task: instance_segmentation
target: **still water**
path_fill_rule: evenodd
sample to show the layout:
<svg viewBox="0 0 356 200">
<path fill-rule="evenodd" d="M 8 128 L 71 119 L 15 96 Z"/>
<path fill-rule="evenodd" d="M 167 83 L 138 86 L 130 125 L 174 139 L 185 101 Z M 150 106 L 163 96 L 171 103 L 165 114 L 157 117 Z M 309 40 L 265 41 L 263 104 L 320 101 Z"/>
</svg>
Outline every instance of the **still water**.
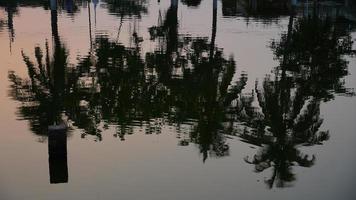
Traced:
<svg viewBox="0 0 356 200">
<path fill-rule="evenodd" d="M 300 1 L 228 0 L 56 0 L 0 0 L 0 160 L 0 200 L 45 199 L 155 199 L 330 199 L 356 200 L 356 156 L 356 101 L 354 88 L 356 88 L 356 6 L 354 1 L 322 1 L 314 3 Z"/>
</svg>

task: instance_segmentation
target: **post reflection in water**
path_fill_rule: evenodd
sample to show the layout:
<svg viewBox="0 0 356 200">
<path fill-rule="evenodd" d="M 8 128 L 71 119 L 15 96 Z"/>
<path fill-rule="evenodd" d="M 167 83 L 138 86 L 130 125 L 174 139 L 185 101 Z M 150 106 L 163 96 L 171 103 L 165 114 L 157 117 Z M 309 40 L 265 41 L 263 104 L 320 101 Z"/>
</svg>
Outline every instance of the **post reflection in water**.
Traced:
<svg viewBox="0 0 356 200">
<path fill-rule="evenodd" d="M 349 74 L 347 56 L 355 55 L 351 33 L 355 29 L 347 10 L 354 7 L 345 8 L 338 4 L 342 14 L 334 16 L 321 4 L 308 5 L 298 1 L 276 1 L 272 4 L 268 1 L 222 0 L 220 5 L 217 0 L 212 1 L 212 11 L 211 34 L 196 37 L 182 32 L 178 9 L 182 4 L 194 9 L 198 9 L 202 1 L 186 0 L 171 0 L 168 9 L 162 11 L 159 7 L 158 24 L 150 26 L 146 32 L 154 50 L 148 50 L 144 48 L 145 37 L 136 28 L 129 34 L 130 45 L 118 42 L 123 23 L 140 23 L 138 19 L 148 12 L 149 1 L 144 0 L 136 1 L 64 1 L 50 0 L 49 2 L 33 1 L 33 6 L 41 6 L 50 10 L 52 39 L 44 38 L 45 50 L 38 46 L 34 47 L 35 62 L 28 56 L 30 52 L 25 48 L 21 53 L 28 72 L 29 79 L 18 76 L 15 71 L 9 71 L 9 79 L 12 84 L 10 94 L 15 100 L 22 102 L 18 114 L 20 119 L 29 121 L 31 131 L 37 135 L 48 137 L 48 144 L 50 183 L 68 183 L 67 148 L 67 136 L 71 135 L 71 130 L 81 130 L 81 138 L 94 137 L 96 141 L 102 141 L 104 132 L 114 130 L 113 136 L 123 141 L 138 128 L 144 129 L 146 134 L 160 134 L 163 127 L 174 127 L 177 135 L 179 146 L 194 144 L 198 147 L 203 163 L 210 157 L 218 158 L 230 155 L 230 146 L 226 139 L 236 136 L 243 142 L 257 146 L 258 150 L 252 158 L 245 156 L 246 163 L 254 165 L 256 173 L 270 169 L 272 175 L 265 180 L 269 188 L 291 186 L 296 179 L 296 175 L 293 171 L 294 166 L 311 167 L 316 163 L 316 156 L 301 152 L 300 146 L 321 145 L 333 135 L 327 130 L 322 130 L 321 104 L 331 101 L 338 95 L 354 96 L 353 90 L 345 86 L 344 77 Z M 218 9 L 222 9 L 222 15 L 226 17 L 243 16 L 247 21 L 251 18 L 263 19 L 263 23 L 271 23 L 281 16 L 288 16 L 288 28 L 279 38 L 271 42 L 270 48 L 279 64 L 265 78 L 259 76 L 252 91 L 245 91 L 248 83 L 248 73 L 239 69 L 239 60 L 227 55 L 217 42 L 219 35 Z M 62 39 L 58 25 L 58 14 L 63 11 L 73 14 L 84 8 L 88 9 L 89 25 L 90 49 L 86 55 L 81 57 L 75 66 L 69 66 L 69 51 Z M 96 11 L 98 4 L 117 17 L 120 25 L 117 38 L 112 38 L 108 35 L 100 35 L 92 30 L 92 15 L 91 4 L 95 9 L 94 15 L 96 25 Z M 15 38 L 13 18 L 21 1 L 0 1 L 0 6 L 5 8 L 8 15 L 7 24 L 11 43 Z M 0 21 L 0 30 L 5 22 Z"/>
<path fill-rule="evenodd" d="M 60 129 L 56 129 L 52 130 L 49 130 L 48 135 L 48 143 L 49 163 L 49 167 L 50 183 L 52 184 L 63 183 L 67 183 L 68 181 L 68 176 L 67 155 L 67 137 L 66 130 Z"/>
</svg>

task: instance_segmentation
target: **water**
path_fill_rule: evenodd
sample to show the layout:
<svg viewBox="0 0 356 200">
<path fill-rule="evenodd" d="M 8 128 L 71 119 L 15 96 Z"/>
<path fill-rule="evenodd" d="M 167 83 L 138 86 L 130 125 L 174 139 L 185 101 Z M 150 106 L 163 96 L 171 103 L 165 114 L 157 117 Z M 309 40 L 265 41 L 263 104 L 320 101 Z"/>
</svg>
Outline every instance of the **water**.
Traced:
<svg viewBox="0 0 356 200">
<path fill-rule="evenodd" d="M 299 1 L 254 1 L 234 0 L 192 1 L 114 0 L 90 1 L 0 0 L 0 101 L 1 105 L 0 120 L 1 135 L 0 146 L 0 199 L 198 199 L 355 199 L 355 157 L 356 103 L 354 90 L 356 86 L 355 49 L 356 31 L 355 4 L 350 1 L 323 1 L 316 5 Z"/>
</svg>

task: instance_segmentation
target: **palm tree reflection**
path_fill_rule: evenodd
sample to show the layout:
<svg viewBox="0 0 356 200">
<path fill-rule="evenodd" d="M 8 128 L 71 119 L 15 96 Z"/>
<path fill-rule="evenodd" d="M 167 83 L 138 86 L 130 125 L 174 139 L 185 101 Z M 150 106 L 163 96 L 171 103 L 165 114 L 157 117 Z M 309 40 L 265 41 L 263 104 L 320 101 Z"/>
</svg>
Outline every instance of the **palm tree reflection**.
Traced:
<svg viewBox="0 0 356 200">
<path fill-rule="evenodd" d="M 222 49 L 217 47 L 215 40 L 217 36 L 217 0 L 213 0 L 211 38 L 185 36 L 179 33 L 178 0 L 172 0 L 162 22 L 148 30 L 153 41 L 158 39 L 156 51 L 142 53 L 138 33 L 133 33 L 130 39 L 136 42 L 133 47 L 129 47 L 103 36 L 92 37 L 90 22 L 90 52 L 74 68 L 67 64 L 68 51 L 61 41 L 58 31 L 57 9 L 51 9 L 51 20 L 53 40 L 53 51 L 51 55 L 48 42 L 44 50 L 35 46 L 35 63 L 23 52 L 23 58 L 28 70 L 29 81 L 23 80 L 12 72 L 8 75 L 13 84 L 12 96 L 23 103 L 19 110 L 22 118 L 30 121 L 31 130 L 38 135 L 47 135 L 51 127 L 73 121 L 73 125 L 81 130 L 83 139 L 92 134 L 97 142 L 103 140 L 102 133 L 105 129 L 115 128 L 115 136 L 125 141 L 127 134 L 133 134 L 136 128 L 145 129 L 146 134 L 160 134 L 164 125 L 175 127 L 179 138 L 179 145 L 185 146 L 193 143 L 197 145 L 205 162 L 209 156 L 220 157 L 229 155 L 229 147 L 226 139 L 226 135 L 239 135 L 242 141 L 260 146 L 259 152 L 252 158 L 246 158 L 246 162 L 254 164 L 257 172 L 272 168 L 272 176 L 266 182 L 270 188 L 274 186 L 283 187 L 290 185 L 296 178 L 291 167 L 295 166 L 310 167 L 315 163 L 315 156 L 302 153 L 298 147 L 302 145 L 318 145 L 329 139 L 329 132 L 320 130 L 323 121 L 320 115 L 320 103 L 333 99 L 335 94 L 353 95 L 352 91 L 344 86 L 342 79 L 347 73 L 348 63 L 343 56 L 353 54 L 350 29 L 330 18 L 321 17 L 316 13 L 310 16 L 298 16 L 290 15 L 288 30 L 279 41 L 272 41 L 271 48 L 280 64 L 274 70 L 274 74 L 266 76 L 262 83 L 256 82 L 256 86 L 251 94 L 241 94 L 247 82 L 247 75 L 243 72 L 237 80 L 233 81 L 236 71 L 236 63 L 233 57 L 226 58 Z M 50 166 L 55 162 L 51 171 L 64 171 L 60 177 L 51 179 L 51 182 L 66 182 L 66 144 L 62 134 L 57 134 L 58 137 L 49 137 Z M 146 1 L 135 1 L 127 0 L 118 2 L 107 0 L 106 5 L 111 12 L 120 13 L 120 17 L 138 15 L 145 12 Z M 65 165 L 56 169 L 57 163 L 50 155 L 57 155 L 57 150 L 65 155 L 56 161 Z M 183 1 L 189 5 L 198 5 L 201 1 Z M 223 0 L 223 5 L 229 3 L 236 4 L 235 0 L 227 1 Z"/>
<path fill-rule="evenodd" d="M 274 80 L 271 75 L 266 77 L 261 88 L 256 84 L 256 93 L 250 97 L 245 98 L 247 114 L 240 117 L 248 124 L 241 135 L 244 141 L 257 144 L 262 146 L 258 153 L 251 159 L 246 158 L 247 162 L 255 165 L 256 172 L 260 172 L 272 167 L 272 175 L 266 182 L 270 188 L 274 186 L 285 187 L 295 180 L 295 176 L 292 170 L 292 166 L 297 165 L 304 167 L 309 167 L 313 165 L 316 157 L 301 153 L 297 148 L 301 145 L 315 145 L 329 139 L 329 132 L 320 130 L 323 121 L 320 117 L 320 102 L 331 100 L 335 94 L 341 94 L 354 95 L 351 90 L 345 88 L 342 79 L 347 73 L 347 62 L 343 56 L 353 54 L 351 37 L 346 27 L 339 26 L 328 18 L 321 18 L 316 14 L 312 16 L 298 18 L 295 22 L 293 16 L 290 17 L 288 32 L 282 35 L 281 40 L 272 42 L 272 48 L 281 65 L 275 69 Z"/>
<path fill-rule="evenodd" d="M 35 51 L 36 65 L 22 50 L 22 56 L 28 70 L 30 81 L 26 81 L 15 75 L 14 72 L 10 72 L 9 77 L 13 84 L 13 90 L 12 94 L 14 98 L 23 102 L 22 106 L 20 107 L 21 117 L 30 121 L 31 130 L 35 133 L 42 136 L 48 136 L 49 167 L 50 175 L 50 183 L 64 183 L 68 182 L 67 153 L 67 126 L 68 119 L 65 111 L 71 112 L 70 105 L 72 100 L 69 87 L 72 83 L 70 77 L 71 73 L 67 73 L 67 60 L 68 54 L 66 48 L 61 42 L 58 31 L 58 24 L 56 3 L 51 4 L 51 22 L 53 41 L 53 55 L 50 56 L 48 43 L 46 42 L 45 56 L 41 47 L 35 47 Z"/>
<path fill-rule="evenodd" d="M 232 78 L 235 73 L 235 61 L 231 58 L 227 61 L 223 56 L 222 51 L 216 48 L 213 56 L 210 56 L 211 46 L 206 39 L 184 37 L 179 42 L 179 47 L 176 51 L 181 53 L 172 58 L 170 51 L 147 53 L 145 61 L 140 58 L 139 48 L 128 48 L 111 41 L 107 38 L 98 38 L 96 53 L 98 59 L 93 73 L 93 77 L 89 79 L 92 64 L 88 56 L 78 67 L 83 79 L 94 80 L 95 87 L 89 83 L 87 89 L 83 86 L 81 90 L 82 101 L 87 102 L 87 109 L 97 110 L 100 114 L 101 119 L 96 122 L 104 121 L 109 125 L 114 123 L 117 127 L 117 134 L 123 141 L 125 133 L 132 133 L 135 125 L 146 125 L 146 133 L 150 134 L 154 131 L 160 133 L 161 126 L 166 123 L 178 126 L 192 120 L 196 122 L 190 133 L 190 141 L 199 144 L 205 160 L 210 150 L 218 155 L 223 155 L 222 149 L 228 149 L 223 140 L 223 128 L 221 124 L 225 119 L 224 115 L 231 102 L 236 98 L 241 91 L 248 77 L 244 76 L 237 83 L 232 86 Z M 86 128 L 89 124 L 81 124 L 82 120 L 74 120 L 76 126 Z M 97 92 L 87 90 L 92 87 L 101 89 Z M 186 144 L 183 140 L 180 144 Z M 223 147 L 216 146 L 221 144 Z M 93 112 L 85 112 L 88 114 Z"/>
</svg>

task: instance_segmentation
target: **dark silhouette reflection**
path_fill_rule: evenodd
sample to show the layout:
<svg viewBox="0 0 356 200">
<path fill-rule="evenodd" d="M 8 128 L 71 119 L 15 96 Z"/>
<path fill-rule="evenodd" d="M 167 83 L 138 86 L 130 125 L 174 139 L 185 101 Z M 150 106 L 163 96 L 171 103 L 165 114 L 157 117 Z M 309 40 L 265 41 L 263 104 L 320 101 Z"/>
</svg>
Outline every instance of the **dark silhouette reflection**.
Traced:
<svg viewBox="0 0 356 200">
<path fill-rule="evenodd" d="M 356 10 L 355 1 L 345 0 L 312 0 L 308 1 L 304 0 L 276 0 L 272 1 L 268 0 L 222 0 L 222 12 L 223 16 L 228 17 L 241 17 L 248 22 L 252 19 L 257 20 L 263 23 L 268 24 L 273 23 L 271 22 L 277 23 L 280 21 L 280 17 L 286 17 L 292 14 L 301 14 L 305 16 L 309 15 L 316 10 L 318 11 L 320 16 L 327 16 L 337 18 L 343 18 L 353 22 L 353 28 L 356 20 Z"/>
<path fill-rule="evenodd" d="M 258 173 L 268 168 L 272 167 L 272 176 L 266 182 L 270 188 L 275 184 L 278 187 L 284 187 L 289 185 L 289 183 L 295 180 L 295 175 L 292 171 L 292 166 L 297 165 L 304 167 L 309 167 L 313 165 L 315 160 L 314 155 L 310 156 L 302 153 L 298 150 L 298 145 L 310 145 L 321 144 L 330 137 L 328 131 L 320 131 L 319 129 L 323 121 L 320 117 L 320 100 L 313 97 L 303 96 L 303 90 L 291 87 L 292 83 L 289 78 L 285 77 L 278 80 L 271 80 L 267 77 L 263 84 L 263 89 L 257 90 L 257 94 L 253 95 L 249 104 L 247 108 L 247 113 L 251 112 L 251 115 L 247 114 L 248 124 L 250 129 L 244 128 L 241 136 L 244 141 L 261 146 L 259 152 L 251 160 L 246 157 L 246 161 L 255 165 L 255 169 Z M 253 106 L 257 101 L 261 107 Z M 295 96 L 293 96 L 293 89 L 297 90 Z"/>
<path fill-rule="evenodd" d="M 42 7 L 45 9 L 50 9 L 52 14 L 54 9 L 56 13 L 58 9 L 61 13 L 61 11 L 65 11 L 69 14 L 72 15 L 80 10 L 78 4 L 82 5 L 84 4 L 88 1 L 86 0 L 75 0 L 77 1 L 69 0 L 62 1 L 52 0 L 48 0 L 44 1 L 38 0 L 0 0 L 0 7 L 4 8 L 7 13 L 7 18 L 6 23 L 9 34 L 9 47 L 10 53 L 12 50 L 12 44 L 15 40 L 15 36 L 14 17 L 19 14 L 20 14 L 18 9 L 20 6 L 23 7 Z M 1 31 L 1 27 L 4 22 L 3 23 L 0 19 L 0 29 Z"/>
<path fill-rule="evenodd" d="M 222 0 L 222 12 L 223 16 L 229 17 L 230 16 L 234 16 L 238 15 L 239 10 L 238 9 L 238 0 Z"/>
<path fill-rule="evenodd" d="M 69 87 L 72 83 L 68 73 L 66 75 L 67 67 L 67 51 L 65 47 L 61 42 L 58 31 L 57 5 L 55 1 L 51 1 L 51 24 L 53 40 L 53 55 L 50 57 L 49 46 L 46 41 L 46 45 L 45 56 L 41 47 L 35 47 L 35 52 L 36 64 L 22 51 L 23 58 L 28 70 L 29 81 L 24 80 L 17 76 L 12 72 L 9 73 L 9 77 L 13 84 L 11 93 L 13 97 L 23 103 L 20 109 L 20 113 L 21 119 L 29 120 L 31 129 L 35 133 L 42 136 L 48 136 L 48 147 L 49 157 L 50 179 L 50 183 L 63 183 L 68 181 L 67 157 L 66 142 L 67 138 L 68 118 L 65 112 L 71 109 L 64 109 L 70 107 L 70 103 L 72 99 L 70 93 Z"/>
<path fill-rule="evenodd" d="M 6 21 L 1 19 L 0 20 L 0 32 L 3 32 L 3 30 L 6 24 Z"/>
<path fill-rule="evenodd" d="M 0 1 L 0 7 L 4 7 L 6 12 L 7 12 L 7 18 L 6 22 L 9 35 L 9 47 L 10 53 L 12 50 L 12 43 L 14 42 L 15 36 L 15 31 L 14 24 L 13 20 L 14 16 L 18 14 L 18 5 L 16 1 Z"/>
<path fill-rule="evenodd" d="M 107 8 L 110 13 L 120 16 L 130 16 L 128 17 L 136 16 L 141 17 L 141 14 L 143 14 L 147 13 L 147 7 L 148 1 L 146 0 L 102 0 L 105 4 L 103 5 L 107 7 Z"/>
<path fill-rule="evenodd" d="M 289 15 L 290 12 L 292 12 L 292 7 L 296 1 L 290 0 L 277 0 L 273 1 L 265 0 L 222 0 L 222 10 L 223 16 L 229 17 L 236 16 L 241 16 L 257 18 L 263 19 L 267 19 L 276 18 L 276 17 Z"/>
<path fill-rule="evenodd" d="M 225 60 L 221 50 L 214 48 L 214 55 L 210 56 L 211 46 L 206 39 L 183 37 L 179 43 L 178 53 L 186 49 L 192 49 L 188 54 L 176 54 L 173 58 L 169 47 L 164 51 L 159 51 L 151 53 L 147 53 L 145 61 L 140 58 L 139 47 L 128 48 L 110 41 L 106 38 L 98 38 L 96 51 L 97 61 L 94 65 L 89 56 L 77 67 L 81 73 L 79 80 L 84 81 L 78 89 L 82 98 L 84 112 L 76 118 L 72 118 L 75 126 L 81 127 L 86 130 L 85 134 L 97 135 L 101 132 L 100 123 L 105 122 L 104 126 L 115 125 L 118 133 L 114 134 L 124 140 L 126 134 L 132 134 L 134 126 L 145 126 L 146 134 L 159 133 L 162 125 L 167 124 L 175 124 L 178 130 L 182 124 L 194 124 L 189 132 L 190 139 L 181 141 L 180 145 L 187 145 L 189 141 L 199 144 L 205 160 L 210 152 L 222 157 L 229 148 L 224 143 L 223 128 L 224 114 L 232 101 L 241 91 L 246 81 L 246 75 L 231 87 L 232 78 L 235 72 L 235 63 L 233 59 Z M 156 76 L 152 71 L 157 71 Z"/>
<path fill-rule="evenodd" d="M 49 130 L 48 135 L 48 145 L 49 161 L 49 165 L 50 183 L 52 184 L 63 183 L 67 183 L 68 181 L 68 176 L 67 155 L 67 135 L 65 130 L 61 129 L 57 130 Z"/>
<path fill-rule="evenodd" d="M 265 181 L 271 189 L 275 184 L 278 188 L 288 186 L 296 179 L 292 170 L 293 166 L 309 167 L 313 165 L 316 157 L 301 153 L 297 147 L 301 145 L 317 145 L 329 139 L 329 132 L 320 130 L 323 121 L 320 117 L 320 103 L 333 99 L 335 94 L 354 95 L 353 91 L 344 87 L 343 77 L 347 75 L 347 69 L 348 63 L 343 56 L 354 54 L 349 27 L 339 23 L 335 23 L 334 19 L 319 16 L 316 10 L 312 16 L 295 18 L 290 15 L 288 30 L 279 41 L 272 42 L 272 48 L 281 65 L 274 69 L 274 78 L 268 76 L 264 79 L 261 89 L 256 83 L 256 91 L 250 96 L 245 96 L 242 103 L 246 106 L 244 112 L 240 113 L 239 118 L 246 123 L 240 134 L 243 141 L 261 146 L 260 150 L 252 159 L 246 158 L 247 163 L 254 164 L 257 172 L 261 172 L 272 167 L 272 176 Z"/>
<path fill-rule="evenodd" d="M 226 60 L 222 50 L 215 46 L 217 19 L 217 1 L 213 2 L 213 9 L 212 36 L 210 41 L 206 38 L 195 38 L 183 36 L 178 34 L 177 1 L 173 0 L 167 14 L 163 24 L 159 29 L 164 30 L 162 35 L 157 35 L 161 40 L 159 50 L 146 53 L 143 60 L 137 33 L 132 34 L 132 40 L 136 41 L 134 47 L 128 47 L 117 43 L 105 37 L 97 37 L 88 56 L 83 59 L 75 69 L 67 68 L 67 52 L 59 37 L 57 23 L 57 13 L 54 8 L 51 13 L 54 48 L 52 63 L 47 48 L 46 53 L 46 64 L 42 63 L 42 50 L 37 46 L 35 50 L 37 66 L 24 54 L 25 62 L 29 70 L 30 82 L 26 82 L 12 73 L 10 77 L 14 84 L 14 88 L 19 88 L 24 91 L 34 104 L 28 113 L 26 107 L 21 107 L 21 114 L 32 121 L 31 126 L 34 131 L 47 134 L 48 127 L 53 124 L 61 126 L 69 121 L 73 121 L 73 125 L 83 130 L 82 138 L 88 135 L 94 135 L 97 141 L 102 140 L 102 133 L 105 129 L 112 128 L 116 129 L 115 137 L 125 140 L 125 135 L 134 133 L 134 127 L 143 127 L 147 134 L 159 134 L 163 125 L 176 126 L 178 134 L 181 139 L 179 145 L 187 145 L 192 142 L 198 145 L 205 161 L 209 155 L 219 157 L 227 155 L 229 148 L 224 136 L 225 132 L 232 131 L 226 123 L 228 119 L 227 115 L 230 111 L 231 103 L 238 97 L 247 81 L 247 77 L 244 73 L 237 82 L 232 81 L 236 68 L 235 60 L 231 57 Z M 17 89 L 14 95 L 18 100 L 23 101 Z M 182 132 L 182 127 L 190 127 Z"/>
<path fill-rule="evenodd" d="M 183 4 L 188 6 L 189 7 L 197 7 L 201 4 L 202 0 L 181 0 L 181 1 Z"/>
<path fill-rule="evenodd" d="M 86 4 L 87 4 L 88 0 L 0 0 L 0 7 L 7 7 L 10 5 L 15 8 L 22 7 L 42 7 L 47 10 L 47 9 L 51 9 L 51 3 L 53 6 L 54 2 L 60 11 L 64 11 L 69 14 L 73 14 L 78 12 L 80 7 Z"/>
<path fill-rule="evenodd" d="M 125 45 L 105 36 L 93 36 L 91 16 L 92 8 L 88 7 L 89 22 L 90 48 L 86 56 L 82 57 L 77 65 L 72 67 L 67 63 L 68 51 L 61 40 L 58 27 L 58 13 L 62 8 L 54 1 L 50 1 L 48 6 L 51 10 L 52 43 L 46 42 L 46 48 L 35 47 L 35 61 L 32 61 L 26 52 L 22 52 L 23 58 L 28 70 L 29 80 L 22 79 L 13 72 L 8 73 L 12 84 L 11 96 L 22 103 L 19 110 L 20 119 L 28 120 L 32 131 L 37 135 L 48 136 L 49 160 L 51 183 L 62 183 L 68 181 L 66 140 L 70 125 L 80 130 L 82 138 L 94 136 L 96 142 L 103 140 L 103 131 L 110 129 L 116 132 L 112 135 L 123 141 L 139 130 L 144 130 L 145 134 L 161 134 L 163 126 L 174 127 L 177 134 L 178 145 L 184 146 L 193 144 L 199 148 L 204 163 L 210 157 L 223 157 L 229 155 L 228 135 L 239 136 L 243 142 L 261 146 L 259 152 L 252 158 L 246 158 L 246 162 L 253 164 L 258 173 L 272 168 L 272 175 L 266 182 L 270 188 L 274 186 L 283 187 L 291 185 L 297 176 L 293 173 L 293 166 L 311 167 L 315 162 L 315 156 L 302 153 L 298 148 L 302 145 L 318 145 L 329 139 L 329 133 L 320 129 L 323 121 L 320 115 L 320 103 L 332 100 L 335 95 L 354 95 L 353 91 L 345 87 L 342 78 L 346 76 L 348 64 L 343 56 L 354 54 L 350 32 L 353 28 L 346 17 L 324 15 L 323 9 L 300 10 L 289 1 L 268 1 L 222 0 L 223 12 L 224 16 L 241 15 L 265 18 L 282 15 L 289 16 L 288 31 L 277 41 L 272 41 L 271 48 L 280 64 L 261 82 L 256 81 L 256 87 L 250 94 L 242 93 L 247 81 L 247 74 L 236 75 L 237 65 L 233 56 L 227 57 L 222 49 L 217 46 L 216 39 L 219 35 L 217 15 L 218 11 L 218 0 L 212 0 L 212 21 L 210 37 L 193 37 L 179 33 L 178 0 L 171 0 L 170 5 L 157 25 L 148 29 L 150 38 L 157 49 L 145 52 L 141 46 L 144 38 L 135 31 L 130 36 L 131 45 Z M 127 0 L 123 1 L 105 0 L 103 6 L 122 18 L 126 16 L 136 19 L 146 12 L 146 1 Z M 74 4 L 78 1 L 65 1 L 67 12 L 74 10 Z M 181 1 L 189 6 L 198 6 L 200 1 Z M 99 1 L 93 1 L 95 9 Z"/>
<path fill-rule="evenodd" d="M 58 32 L 57 14 L 56 10 L 51 10 L 51 23 L 53 39 L 53 55 L 50 57 L 49 46 L 47 42 L 46 43 L 45 56 L 41 47 L 35 47 L 35 53 L 36 63 L 32 62 L 28 56 L 23 51 L 22 54 L 23 58 L 28 70 L 30 81 L 25 81 L 11 72 L 8 76 L 14 84 L 14 97 L 22 101 L 26 101 L 27 105 L 22 107 L 21 108 L 21 113 L 25 119 L 31 119 L 31 127 L 34 132 L 39 135 L 46 135 L 49 126 L 63 123 L 61 118 L 63 113 L 62 112 L 65 105 L 69 90 L 67 87 L 70 85 L 70 78 L 65 74 L 67 65 L 67 51 L 64 45 L 61 44 L 60 38 Z"/>
<path fill-rule="evenodd" d="M 235 62 L 232 57 L 228 60 L 223 57 L 223 52 L 219 49 L 215 47 L 215 43 L 217 22 L 217 1 L 213 0 L 213 16 L 211 41 L 209 42 L 207 38 L 199 38 L 181 37 L 177 31 L 177 4 L 171 0 L 171 5 L 167 12 L 166 17 L 161 25 L 150 28 L 151 39 L 155 40 L 157 37 L 160 42 L 159 50 L 154 53 L 147 53 L 146 58 L 147 65 L 158 73 L 158 80 L 164 85 L 168 87 L 171 96 L 175 96 L 174 104 L 171 106 L 174 110 L 173 117 L 179 131 L 181 125 L 187 123 L 187 119 L 193 120 L 191 130 L 189 131 L 190 139 L 184 138 L 179 145 L 188 145 L 190 141 L 199 145 L 203 157 L 203 161 L 207 160 L 208 155 L 220 157 L 228 154 L 229 148 L 225 141 L 224 133 L 228 131 L 225 124 L 227 112 L 232 101 L 237 98 L 245 84 L 247 79 L 246 75 L 243 75 L 240 80 L 233 84 L 232 79 L 235 73 Z M 178 70 L 179 74 L 175 74 Z"/>
</svg>

